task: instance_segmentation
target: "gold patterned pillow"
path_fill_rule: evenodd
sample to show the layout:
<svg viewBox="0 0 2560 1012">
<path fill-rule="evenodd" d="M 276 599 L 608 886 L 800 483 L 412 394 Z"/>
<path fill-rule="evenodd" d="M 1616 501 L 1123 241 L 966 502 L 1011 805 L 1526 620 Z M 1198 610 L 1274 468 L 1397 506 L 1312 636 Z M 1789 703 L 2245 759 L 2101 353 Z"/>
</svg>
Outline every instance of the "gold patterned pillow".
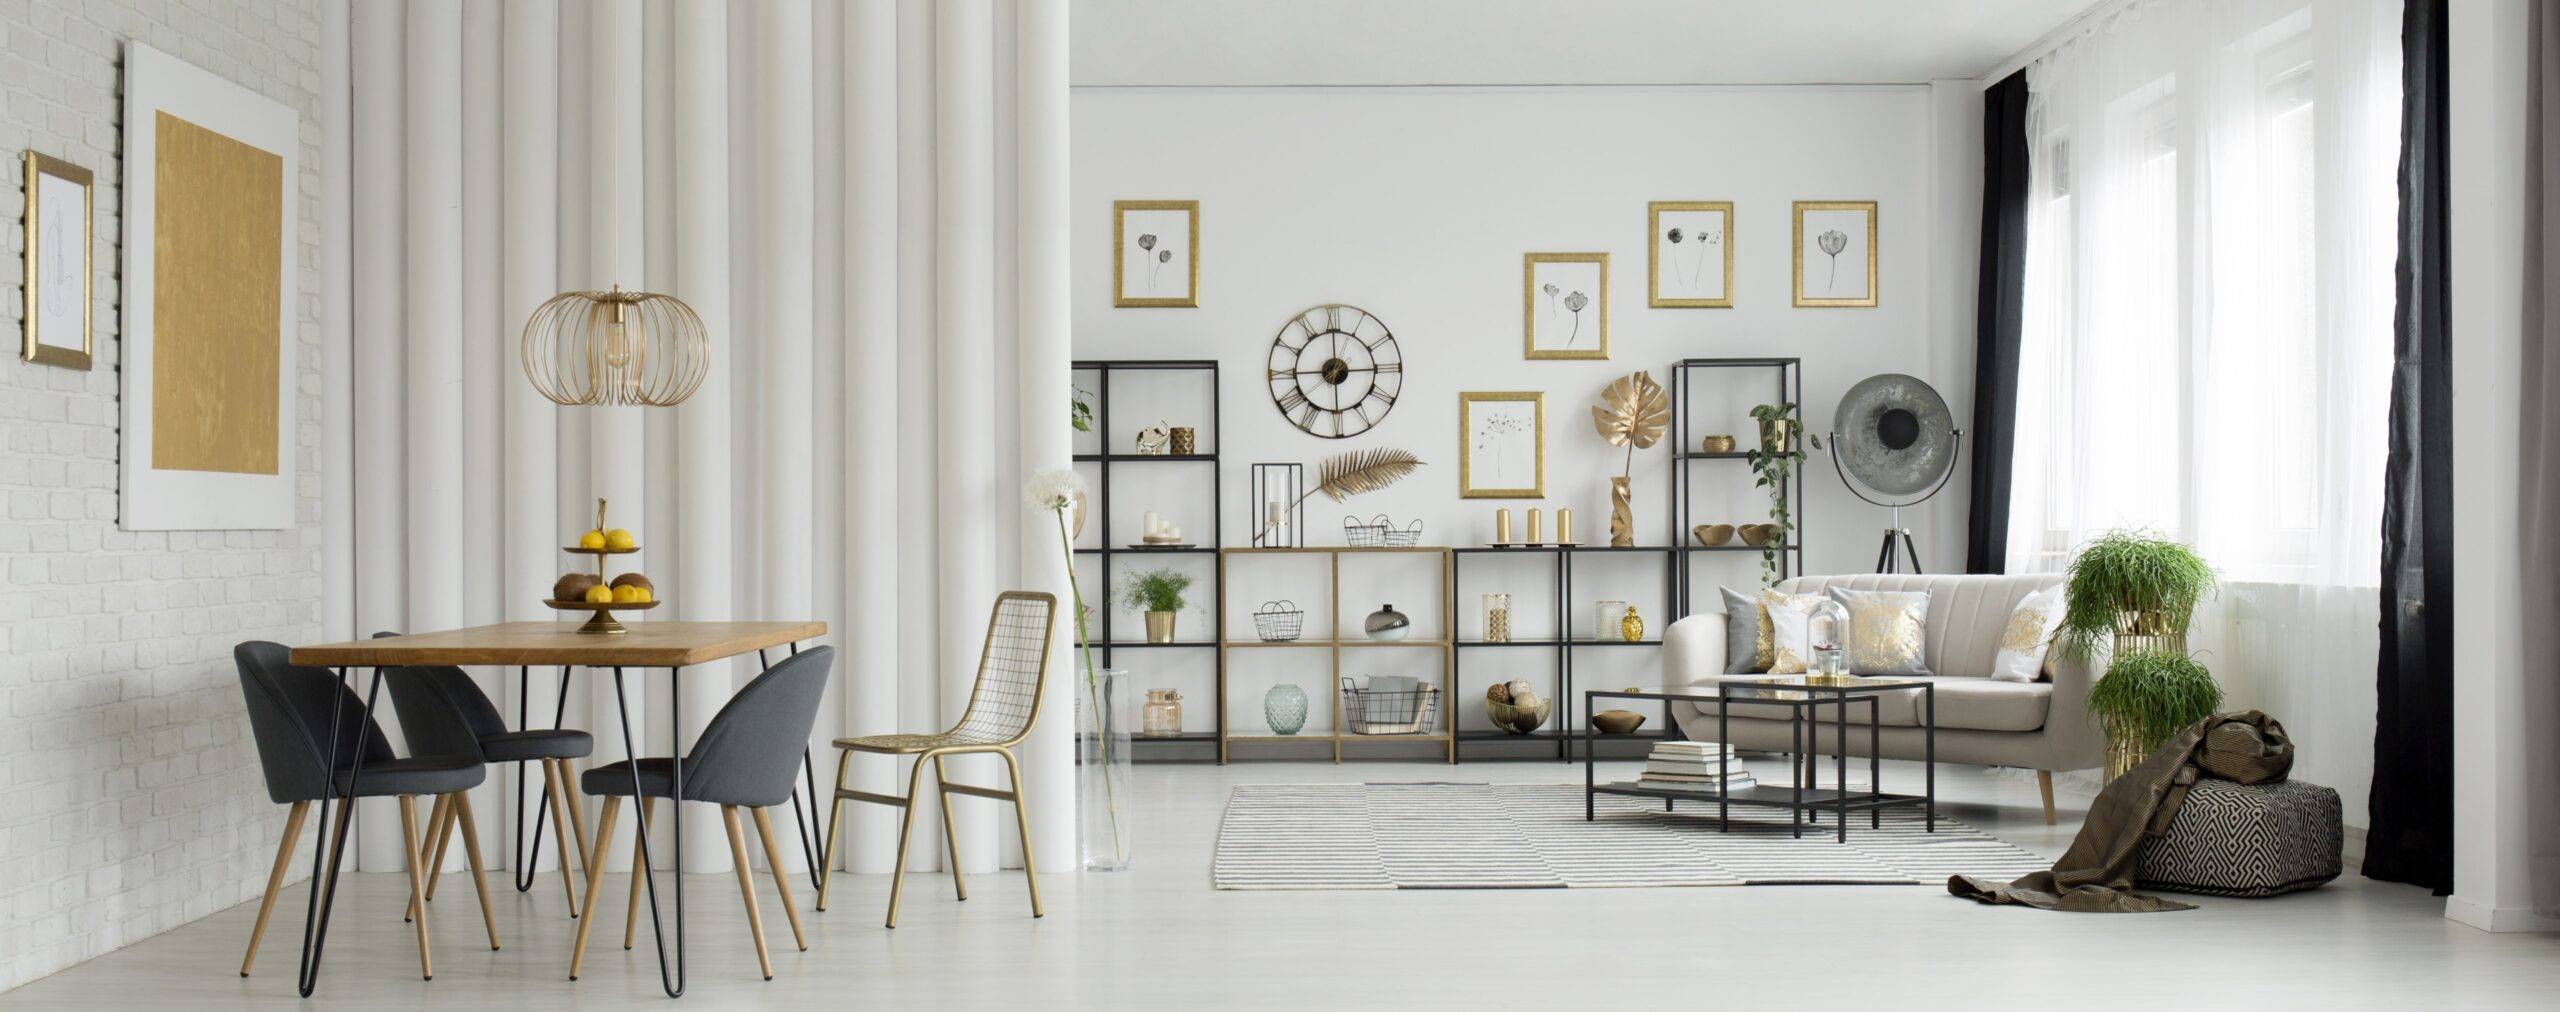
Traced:
<svg viewBox="0 0 2560 1012">
<path fill-rule="evenodd" d="M 1719 588 L 1727 622 L 1726 673 L 1756 673 L 1768 671 L 1774 661 L 1773 629 L 1767 605 L 1756 596 L 1746 596 L 1729 588 Z"/>
<path fill-rule="evenodd" d="M 1833 588 L 1828 592 L 1849 614 L 1849 631 L 1844 658 L 1850 673 L 1884 676 L 1930 676 L 1925 653 L 1930 592 L 1926 591 L 1888 591 Z"/>
<path fill-rule="evenodd" d="M 1991 675 L 1996 680 L 2019 682 L 2038 681 L 2052 637 L 2065 615 L 2065 586 L 2058 584 L 2023 599 L 2015 606 L 2003 630 Z"/>
<path fill-rule="evenodd" d="M 1763 590 L 1761 600 L 1771 623 L 1772 659 L 1767 671 L 1776 674 L 1799 674 L 1808 671 L 1811 652 L 1808 641 L 1808 627 L 1811 613 L 1826 600 L 1819 594 L 1790 595 L 1774 590 Z"/>
</svg>

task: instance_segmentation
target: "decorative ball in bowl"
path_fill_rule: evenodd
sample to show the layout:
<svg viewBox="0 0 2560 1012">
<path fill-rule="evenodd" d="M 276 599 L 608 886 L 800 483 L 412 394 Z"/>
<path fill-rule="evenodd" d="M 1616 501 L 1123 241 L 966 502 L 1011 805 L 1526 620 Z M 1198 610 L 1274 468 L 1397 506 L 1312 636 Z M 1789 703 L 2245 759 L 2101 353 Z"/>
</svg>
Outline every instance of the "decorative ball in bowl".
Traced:
<svg viewBox="0 0 2560 1012">
<path fill-rule="evenodd" d="M 1512 734 L 1527 734 L 1541 727 L 1551 714 L 1552 702 L 1531 695 L 1526 706 L 1501 702 L 1489 697 L 1483 702 L 1489 719 L 1496 728 Z"/>
<path fill-rule="evenodd" d="M 1592 724 L 1601 732 L 1608 734 L 1626 734 L 1637 730 L 1646 720 L 1646 715 L 1624 710 L 1610 710 L 1591 714 Z"/>
<path fill-rule="evenodd" d="M 1733 537 L 1736 530 L 1733 524 L 1700 524 L 1693 528 L 1693 535 L 1700 545 L 1711 548 L 1725 546 Z"/>
</svg>

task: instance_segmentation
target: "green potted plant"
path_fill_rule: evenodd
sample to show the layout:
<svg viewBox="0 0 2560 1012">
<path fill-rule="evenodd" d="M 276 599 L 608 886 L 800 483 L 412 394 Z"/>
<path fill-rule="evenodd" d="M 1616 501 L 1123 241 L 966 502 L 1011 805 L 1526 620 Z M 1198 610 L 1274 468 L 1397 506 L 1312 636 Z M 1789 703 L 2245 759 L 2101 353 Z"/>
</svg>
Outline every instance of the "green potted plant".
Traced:
<svg viewBox="0 0 2560 1012">
<path fill-rule="evenodd" d="M 1124 581 L 1123 601 L 1128 608 L 1145 611 L 1148 642 L 1160 644 L 1174 642 L 1176 614 L 1185 606 L 1185 593 L 1194 582 L 1193 577 L 1167 569 L 1132 572 Z"/>
<path fill-rule="evenodd" d="M 2207 669 L 2188 655 L 2174 650 L 2146 648 L 2116 654 L 2102 677 L 2092 687 L 2086 704 L 2089 712 L 2101 720 L 2108 736 L 2107 777 L 2113 780 L 2167 742 L 2175 733 L 2219 711 L 2223 693 Z"/>
<path fill-rule="evenodd" d="M 1764 585 L 1776 583 L 1779 557 L 1791 540 L 1793 526 L 1787 484 L 1803 454 L 1793 446 L 1799 435 L 1814 449 L 1821 449 L 1820 436 L 1803 432 L 1795 402 L 1756 405 L 1749 411 L 1760 427 L 1760 447 L 1746 452 L 1746 460 L 1755 475 L 1755 485 L 1767 489 L 1772 500 L 1769 512 L 1771 533 L 1763 543 L 1762 565 Z"/>
<path fill-rule="evenodd" d="M 2066 589 L 2066 613 L 2056 638 L 2065 656 L 2081 660 L 2093 655 L 2100 641 L 2113 639 L 2120 649 L 2139 645 L 2183 647 L 2184 635 L 2197 604 L 2215 592 L 2219 581 L 2211 565 L 2184 543 L 2119 529 L 2105 533 L 2083 548 L 2069 568 Z"/>
</svg>

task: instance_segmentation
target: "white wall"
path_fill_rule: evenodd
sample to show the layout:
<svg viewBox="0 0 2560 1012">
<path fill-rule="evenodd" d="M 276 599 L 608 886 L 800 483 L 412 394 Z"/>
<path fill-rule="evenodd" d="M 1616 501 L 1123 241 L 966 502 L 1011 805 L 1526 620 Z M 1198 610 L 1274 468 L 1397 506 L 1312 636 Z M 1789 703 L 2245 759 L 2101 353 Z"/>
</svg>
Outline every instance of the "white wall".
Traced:
<svg viewBox="0 0 2560 1012">
<path fill-rule="evenodd" d="M 241 639 L 312 640 L 318 634 L 319 328 L 317 324 L 320 4 L 315 0 L 215 0 L 185 5 L 134 0 L 22 0 L 0 6 L 0 192 L 12 208 L 0 265 L 0 300 L 13 346 L 22 313 L 21 149 L 31 148 L 91 169 L 97 178 L 94 262 L 96 368 L 83 372 L 0 359 L 0 490 L 8 504 L 0 523 L 0 623 L 8 633 L 0 670 L 0 909 L 0 991 L 256 896 L 282 824 L 282 809 L 266 800 L 229 650 Z M 123 42 L 137 38 L 294 108 L 302 114 L 300 353 L 297 528 L 279 531 L 129 532 L 116 528 L 120 84 Z"/>
<path fill-rule="evenodd" d="M 1401 486 L 1338 507 L 1318 497 L 1308 505 L 1311 544 L 1339 544 L 1345 513 L 1424 519 L 1426 544 L 1484 544 L 1495 507 L 1571 507 L 1586 542 L 1606 539 L 1607 483 L 1623 459 L 1592 432 L 1587 407 L 1611 378 L 1642 368 L 1668 383 L 1670 363 L 1683 357 L 1798 356 L 1805 360 L 1806 417 L 1821 430 L 1847 385 L 1874 372 L 1911 372 L 1939 386 L 1964 425 L 1970 413 L 1973 242 L 1978 226 L 1980 97 L 1972 81 L 1941 85 L 1862 87 L 1079 89 L 1074 98 L 1075 347 L 1078 358 L 1218 358 L 1223 368 L 1225 544 L 1246 544 L 1248 465 L 1377 446 L 1406 447 L 1430 463 Z M 1261 376 L 1276 331 L 1300 310 L 1329 301 L 1362 306 L 1393 328 L 1408 363 L 1406 386 L 1391 414 L 1369 435 L 1339 442 L 1302 434 L 1278 416 Z M 1202 201 L 1200 309 L 1118 309 L 1111 306 L 1110 202 L 1143 197 Z M 1790 307 L 1789 203 L 1800 198 L 1880 201 L 1880 306 L 1866 310 Z M 1611 252 L 1611 361 L 1525 361 L 1521 355 L 1522 254 L 1531 251 Z M 1457 392 L 1536 389 L 1547 393 L 1547 498 L 1538 501 L 1458 498 Z M 1735 309 L 1649 309 L 1645 303 L 1648 200 L 1735 201 Z M 1809 503 L 1802 505 L 1810 570 L 1871 570 L 1886 514 L 1852 498 L 1820 456 L 1806 468 Z M 1598 596 L 1633 600 L 1658 630 L 1664 619 L 1659 562 L 1600 559 L 1577 578 L 1577 633 Z M 1114 512 L 1160 511 L 1196 535 L 1209 527 L 1209 502 L 1169 471 L 1123 469 Z M 1699 520 L 1758 522 L 1767 510 L 1742 464 L 1696 463 Z M 1158 419 L 1203 426 L 1207 405 L 1160 382 L 1157 391 L 1121 390 L 1107 443 L 1125 452 L 1136 428 Z M 1906 517 L 1933 572 L 1961 566 L 1964 498 L 1957 489 Z M 1523 615 L 1543 606 L 1537 565 L 1506 559 L 1472 571 L 1462 591 L 1461 633 L 1474 635 L 1477 593 L 1510 588 Z M 1428 573 L 1362 575 L 1346 588 L 1343 618 L 1353 622 L 1383 599 L 1411 612 L 1433 605 Z M 1637 455 L 1635 502 L 1640 544 L 1668 539 L 1668 444 Z M 1755 374 L 1747 391 L 1701 384 L 1699 433 L 1749 434 L 1748 408 L 1768 397 L 1767 379 Z M 1268 596 L 1306 600 L 1320 584 L 1295 576 L 1239 581 L 1234 621 Z M 1698 587 L 1756 582 L 1756 554 L 1698 555 Z M 1206 661 L 1194 673 L 1147 683 L 1185 686 L 1193 726 L 1208 727 Z M 1650 674 L 1651 658 L 1612 660 L 1633 681 Z M 1462 687 L 1490 679 L 1471 658 Z M 1260 689 L 1239 682 L 1240 703 L 1259 699 Z"/>
</svg>

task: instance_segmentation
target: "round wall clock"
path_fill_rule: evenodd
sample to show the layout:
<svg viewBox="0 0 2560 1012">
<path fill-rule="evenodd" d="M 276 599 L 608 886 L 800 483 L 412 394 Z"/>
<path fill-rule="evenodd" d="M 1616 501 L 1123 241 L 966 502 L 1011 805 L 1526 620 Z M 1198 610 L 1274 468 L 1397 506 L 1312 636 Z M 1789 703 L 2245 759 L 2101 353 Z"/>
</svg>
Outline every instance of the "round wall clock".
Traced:
<svg viewBox="0 0 2560 1012">
<path fill-rule="evenodd" d="M 1358 307 L 1330 303 L 1309 309 L 1282 325 L 1267 359 L 1267 380 L 1277 409 L 1292 424 L 1311 435 L 1339 439 L 1361 435 L 1383 420 L 1394 404 L 1401 389 L 1403 360 L 1394 337 L 1382 321 Z"/>
</svg>

